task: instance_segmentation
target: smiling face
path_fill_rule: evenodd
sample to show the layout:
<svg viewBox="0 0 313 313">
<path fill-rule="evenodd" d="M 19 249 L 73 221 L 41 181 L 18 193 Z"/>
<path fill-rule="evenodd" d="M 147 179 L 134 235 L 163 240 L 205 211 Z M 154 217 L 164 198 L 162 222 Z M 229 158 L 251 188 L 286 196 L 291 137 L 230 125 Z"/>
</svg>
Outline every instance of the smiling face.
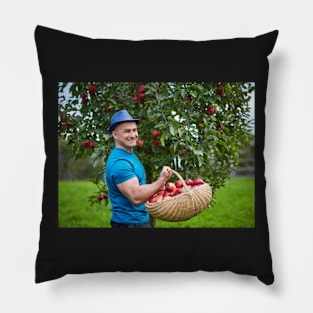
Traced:
<svg viewBox="0 0 313 313">
<path fill-rule="evenodd" d="M 123 122 L 115 127 L 114 131 L 112 131 L 113 139 L 114 137 L 116 147 L 122 148 L 123 149 L 129 152 L 132 152 L 134 147 L 137 145 L 138 136 L 137 125 L 135 122 Z"/>
</svg>

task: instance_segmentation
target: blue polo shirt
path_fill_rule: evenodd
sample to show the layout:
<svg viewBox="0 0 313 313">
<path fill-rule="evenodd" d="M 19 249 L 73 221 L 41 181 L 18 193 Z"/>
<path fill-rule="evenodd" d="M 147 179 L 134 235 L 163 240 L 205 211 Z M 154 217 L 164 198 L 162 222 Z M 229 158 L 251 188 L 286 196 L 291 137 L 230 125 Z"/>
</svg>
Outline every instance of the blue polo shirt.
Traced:
<svg viewBox="0 0 313 313">
<path fill-rule="evenodd" d="M 144 204 L 136 205 L 134 204 L 118 190 L 117 185 L 135 177 L 137 177 L 140 185 L 146 184 L 144 167 L 140 161 L 134 153 L 130 153 L 123 149 L 115 147 L 109 156 L 106 166 L 106 181 L 108 188 L 109 200 L 110 198 L 112 215 L 111 220 L 118 223 L 132 223 L 136 224 L 147 223 L 149 219 L 149 214 L 146 209 Z"/>
</svg>

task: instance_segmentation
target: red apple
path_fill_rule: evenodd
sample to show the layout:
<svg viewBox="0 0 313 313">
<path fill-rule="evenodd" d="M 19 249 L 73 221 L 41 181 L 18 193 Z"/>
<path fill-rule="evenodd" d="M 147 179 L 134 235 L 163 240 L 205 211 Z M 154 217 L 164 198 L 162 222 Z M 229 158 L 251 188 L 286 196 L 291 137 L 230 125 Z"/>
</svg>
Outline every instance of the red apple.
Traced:
<svg viewBox="0 0 313 313">
<path fill-rule="evenodd" d="M 197 179 L 196 177 L 193 181 L 193 185 L 192 183 L 193 187 L 195 185 L 200 185 L 204 184 L 204 181 L 201 179 L 197 177 Z"/>
<path fill-rule="evenodd" d="M 182 188 L 183 186 L 183 184 L 181 180 L 176 180 L 175 183 L 176 188 Z"/>
<path fill-rule="evenodd" d="M 163 199 L 163 196 L 161 195 L 156 194 L 152 196 L 151 196 L 149 200 L 150 203 L 154 203 L 159 202 Z"/>
<path fill-rule="evenodd" d="M 153 130 L 152 132 L 152 136 L 155 138 L 159 136 L 160 134 L 161 133 L 157 130 Z"/>
<path fill-rule="evenodd" d="M 140 149 L 143 145 L 143 141 L 139 139 L 137 143 L 137 145 Z"/>
<path fill-rule="evenodd" d="M 139 94 L 140 103 L 143 104 L 145 100 L 145 98 L 144 94 L 139 93 L 141 94 Z"/>
<path fill-rule="evenodd" d="M 141 94 L 145 93 L 145 86 L 144 85 L 140 85 L 138 90 L 140 94 L 141 92 Z"/>
<path fill-rule="evenodd" d="M 176 191 L 176 187 L 174 183 L 170 182 L 166 184 L 166 191 L 168 191 L 170 193 L 174 192 L 175 193 Z"/>
<path fill-rule="evenodd" d="M 94 94 L 96 90 L 96 86 L 94 83 L 92 86 L 91 84 L 88 88 L 88 90 L 90 94 Z"/>
<path fill-rule="evenodd" d="M 66 110 L 63 110 L 61 113 L 61 121 L 66 121 Z"/>
<path fill-rule="evenodd" d="M 160 192 L 159 190 L 157 194 L 163 196 L 168 192 L 164 189 L 161 189 Z"/>
<path fill-rule="evenodd" d="M 84 105 L 88 104 L 89 100 L 88 100 L 87 96 L 85 96 L 82 98 L 82 102 Z"/>
<path fill-rule="evenodd" d="M 165 191 L 164 195 L 163 196 L 163 200 L 166 199 L 173 197 L 176 195 L 176 190 L 172 192 Z"/>
<path fill-rule="evenodd" d="M 184 188 L 180 187 L 176 189 L 176 195 L 184 193 Z"/>
<path fill-rule="evenodd" d="M 187 185 L 191 186 L 193 183 L 193 181 L 189 178 L 185 179 L 186 186 Z"/>
<path fill-rule="evenodd" d="M 83 145 L 84 145 L 85 148 L 88 148 L 93 149 L 94 147 L 94 145 L 92 141 L 90 140 L 86 140 Z"/>
<path fill-rule="evenodd" d="M 159 202 L 163 200 L 163 196 L 162 195 L 158 195 L 154 198 L 156 198 L 156 202 Z"/>
<path fill-rule="evenodd" d="M 219 128 L 221 131 L 224 131 L 225 127 L 224 125 L 220 125 Z"/>
<path fill-rule="evenodd" d="M 98 200 L 99 202 L 103 200 L 108 198 L 108 196 L 105 192 L 104 194 L 98 196 Z"/>
<path fill-rule="evenodd" d="M 212 107 L 208 107 L 206 111 L 206 112 L 208 115 L 212 115 L 216 113 L 216 108 Z"/>
<path fill-rule="evenodd" d="M 159 140 L 153 140 L 153 145 L 158 146 L 159 146 L 160 142 Z"/>
<path fill-rule="evenodd" d="M 150 197 L 149 202 L 150 203 L 156 203 L 157 201 L 156 197 L 152 197 L 154 196 Z"/>
<path fill-rule="evenodd" d="M 216 93 L 221 96 L 224 94 L 224 89 L 222 85 L 220 84 L 219 84 L 216 89 Z"/>
</svg>

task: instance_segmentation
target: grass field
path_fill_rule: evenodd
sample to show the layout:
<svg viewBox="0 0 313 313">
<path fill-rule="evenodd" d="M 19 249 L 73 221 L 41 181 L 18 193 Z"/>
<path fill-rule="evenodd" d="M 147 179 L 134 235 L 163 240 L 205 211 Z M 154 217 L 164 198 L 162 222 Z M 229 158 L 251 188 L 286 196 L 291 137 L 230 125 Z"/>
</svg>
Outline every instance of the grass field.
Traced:
<svg viewBox="0 0 313 313">
<path fill-rule="evenodd" d="M 197 216 L 187 221 L 181 222 L 167 222 L 156 220 L 156 228 L 248 228 L 255 227 L 254 194 L 254 178 L 234 178 L 229 181 L 226 187 L 221 188 L 215 192 L 214 197 L 216 203 Z M 102 203 L 91 206 L 87 198 L 97 190 L 93 183 L 86 181 L 59 181 L 59 205 L 58 209 L 59 227 L 74 228 L 106 228 L 110 227 L 110 219 L 111 213 L 109 207 Z"/>
</svg>

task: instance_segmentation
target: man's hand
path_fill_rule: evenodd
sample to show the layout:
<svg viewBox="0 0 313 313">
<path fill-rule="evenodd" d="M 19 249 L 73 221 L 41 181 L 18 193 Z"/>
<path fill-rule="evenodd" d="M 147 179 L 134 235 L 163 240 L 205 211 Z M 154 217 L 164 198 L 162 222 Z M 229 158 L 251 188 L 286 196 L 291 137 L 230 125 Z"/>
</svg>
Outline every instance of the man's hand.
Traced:
<svg viewBox="0 0 313 313">
<path fill-rule="evenodd" d="M 170 179 L 173 173 L 170 167 L 166 166 L 164 166 L 160 174 L 160 178 L 164 179 L 165 181 L 165 182 L 169 179 Z"/>
</svg>

